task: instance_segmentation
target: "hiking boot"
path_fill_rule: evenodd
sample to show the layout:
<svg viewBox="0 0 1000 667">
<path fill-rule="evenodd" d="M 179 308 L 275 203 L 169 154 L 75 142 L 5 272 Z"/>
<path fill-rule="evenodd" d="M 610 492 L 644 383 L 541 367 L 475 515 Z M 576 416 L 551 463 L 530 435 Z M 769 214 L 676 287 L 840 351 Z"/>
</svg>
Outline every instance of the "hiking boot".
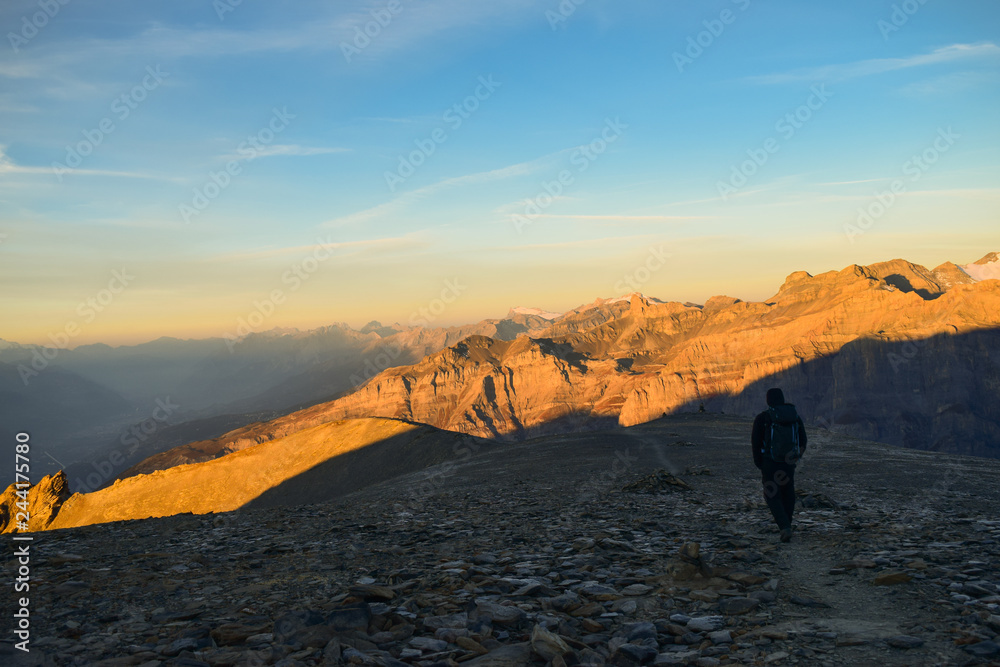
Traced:
<svg viewBox="0 0 1000 667">
<path fill-rule="evenodd" d="M 792 536 L 792 532 L 790 528 L 786 528 L 781 530 L 780 534 L 780 538 L 781 542 L 786 543 L 790 541 Z"/>
</svg>

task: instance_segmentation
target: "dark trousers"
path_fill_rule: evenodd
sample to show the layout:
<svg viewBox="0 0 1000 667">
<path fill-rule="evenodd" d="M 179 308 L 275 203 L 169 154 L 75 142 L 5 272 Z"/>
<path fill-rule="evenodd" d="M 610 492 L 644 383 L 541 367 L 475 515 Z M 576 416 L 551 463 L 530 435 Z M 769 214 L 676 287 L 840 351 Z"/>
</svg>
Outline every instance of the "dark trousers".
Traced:
<svg viewBox="0 0 1000 667">
<path fill-rule="evenodd" d="M 773 461 L 765 457 L 761 470 L 764 494 L 765 499 L 779 529 L 790 529 L 794 510 L 795 496 L 794 481 L 795 465 L 782 462 Z"/>
</svg>

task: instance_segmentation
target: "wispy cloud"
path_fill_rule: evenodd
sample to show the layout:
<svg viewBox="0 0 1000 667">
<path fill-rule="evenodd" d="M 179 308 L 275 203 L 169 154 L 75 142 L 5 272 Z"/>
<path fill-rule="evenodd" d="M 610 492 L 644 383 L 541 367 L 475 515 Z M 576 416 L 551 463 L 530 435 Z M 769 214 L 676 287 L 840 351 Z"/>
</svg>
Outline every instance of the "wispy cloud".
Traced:
<svg viewBox="0 0 1000 667">
<path fill-rule="evenodd" d="M 326 227 L 342 227 L 368 222 L 386 215 L 400 211 L 442 191 L 464 186 L 481 184 L 533 174 L 553 164 L 555 160 L 573 149 L 565 149 L 536 159 L 492 170 L 464 175 L 443 180 L 402 194 L 389 201 L 349 215 L 327 221 L 322 225 Z"/>
<path fill-rule="evenodd" d="M 213 255 L 206 260 L 210 263 L 220 262 L 240 262 L 244 261 L 285 257 L 295 258 L 313 252 L 319 245 L 329 251 L 342 250 L 357 250 L 375 248 L 392 248 L 411 247 L 418 242 L 416 235 L 410 235 L 373 239 L 337 242 L 328 239 L 318 239 L 314 244 L 240 251 Z"/>
<path fill-rule="evenodd" d="M 255 151 L 254 155 L 254 159 L 263 157 L 284 156 L 308 156 L 351 152 L 352 149 L 337 147 L 318 147 L 302 146 L 295 144 L 282 145 L 282 144 L 271 145 L 263 146 Z M 242 159 L 246 157 L 235 153 L 234 153 L 221 156 L 221 159 Z"/>
<path fill-rule="evenodd" d="M 905 85 L 900 90 L 903 94 L 915 97 L 936 97 L 960 94 L 972 90 L 995 89 L 1000 81 L 1000 77 L 994 68 L 989 71 L 972 71 L 954 72 Z"/>
<path fill-rule="evenodd" d="M 684 222 L 692 220 L 699 220 L 711 218 L 715 216 L 678 216 L 656 215 L 617 215 L 613 214 L 603 215 L 587 215 L 583 214 L 579 215 L 569 214 L 550 214 L 542 213 L 537 217 L 542 217 L 560 219 L 583 220 L 602 221 L 616 221 L 642 223 L 667 222 Z"/>
<path fill-rule="evenodd" d="M 860 184 L 878 182 L 884 182 L 893 177 L 885 177 L 844 181 L 828 182 L 821 182 L 814 184 L 817 186 L 829 186 L 834 187 Z"/>
<path fill-rule="evenodd" d="M 365 0 L 347 12 L 340 8 L 319 13 L 296 25 L 252 30 L 238 30 L 216 27 L 179 28 L 154 22 L 126 36 L 111 38 L 88 37 L 64 42 L 57 47 L 24 60 L 0 62 L 0 78 L 57 78 L 61 72 L 85 69 L 89 71 L 93 65 L 132 59 L 167 61 L 187 57 L 219 57 L 275 51 L 334 51 L 340 54 L 342 43 L 350 44 L 358 31 L 373 21 L 373 12 L 385 10 L 385 0 Z M 398 17 L 382 29 L 363 51 L 364 58 L 377 57 L 440 42 L 437 38 L 443 32 L 515 23 L 525 18 L 538 18 L 535 0 L 508 0 L 504 3 L 471 3 L 464 0 L 424 0 L 419 3 L 405 2 Z M 348 63 L 341 57 L 337 62 L 349 67 Z"/>
<path fill-rule="evenodd" d="M 544 250 L 581 248 L 602 248 L 606 249 L 610 246 L 624 246 L 631 249 L 634 245 L 633 241 L 655 239 L 660 237 L 644 233 L 643 235 L 619 236 L 590 239 L 583 239 L 545 243 L 537 243 L 495 247 L 494 250 L 503 251 Z"/>
<path fill-rule="evenodd" d="M 16 164 L 5 152 L 6 146 L 0 144 L 0 175 L 42 175 L 48 177 L 56 177 L 56 171 L 50 167 L 26 166 Z M 104 176 L 174 181 L 178 180 L 156 175 L 140 172 L 134 172 L 92 169 L 67 169 L 61 173 L 65 176 L 77 175 L 88 176 Z"/>
<path fill-rule="evenodd" d="M 955 44 L 933 50 L 927 53 L 898 58 L 869 59 L 860 61 L 809 68 L 800 68 L 789 72 L 747 77 L 745 81 L 762 84 L 777 84 L 824 81 L 840 81 L 905 69 L 971 59 L 1000 58 L 1000 47 L 991 42 L 973 44 Z"/>
</svg>

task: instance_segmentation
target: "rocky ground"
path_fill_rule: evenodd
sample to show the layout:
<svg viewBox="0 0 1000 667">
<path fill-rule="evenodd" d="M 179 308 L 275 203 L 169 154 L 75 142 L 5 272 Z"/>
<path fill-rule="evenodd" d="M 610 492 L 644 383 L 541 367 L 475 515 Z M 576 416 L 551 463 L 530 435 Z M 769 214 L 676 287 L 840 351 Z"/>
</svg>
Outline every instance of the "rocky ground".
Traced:
<svg viewBox="0 0 1000 667">
<path fill-rule="evenodd" d="M 1000 665 L 1000 461 L 957 458 L 900 449 L 816 432 L 797 476 L 802 502 L 792 543 L 781 544 L 761 498 L 759 480 L 750 460 L 746 421 L 708 415 L 672 417 L 638 427 L 484 448 L 466 460 L 384 483 L 329 504 L 109 524 L 37 534 L 32 545 L 31 654 L 0 643 L 0 664 L 93 665 L 576 665 Z M 18 566 L 8 537 L 2 577 L 13 583 Z M 15 595 L 8 587 L 1 614 L 11 620 Z"/>
</svg>

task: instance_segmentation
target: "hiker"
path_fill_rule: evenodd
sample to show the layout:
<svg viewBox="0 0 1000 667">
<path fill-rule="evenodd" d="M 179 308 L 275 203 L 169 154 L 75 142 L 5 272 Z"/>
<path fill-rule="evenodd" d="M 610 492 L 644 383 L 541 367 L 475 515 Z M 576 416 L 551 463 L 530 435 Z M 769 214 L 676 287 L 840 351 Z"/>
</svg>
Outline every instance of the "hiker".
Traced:
<svg viewBox="0 0 1000 667">
<path fill-rule="evenodd" d="M 753 424 L 751 439 L 754 464 L 761 471 L 765 499 L 779 529 L 781 542 L 789 542 L 792 535 L 792 521 L 795 500 L 794 477 L 796 463 L 806 449 L 807 438 L 802 419 L 798 415 L 794 405 L 785 403 L 784 395 L 780 387 L 767 390 L 766 399 L 768 409 L 757 415 Z"/>
</svg>

